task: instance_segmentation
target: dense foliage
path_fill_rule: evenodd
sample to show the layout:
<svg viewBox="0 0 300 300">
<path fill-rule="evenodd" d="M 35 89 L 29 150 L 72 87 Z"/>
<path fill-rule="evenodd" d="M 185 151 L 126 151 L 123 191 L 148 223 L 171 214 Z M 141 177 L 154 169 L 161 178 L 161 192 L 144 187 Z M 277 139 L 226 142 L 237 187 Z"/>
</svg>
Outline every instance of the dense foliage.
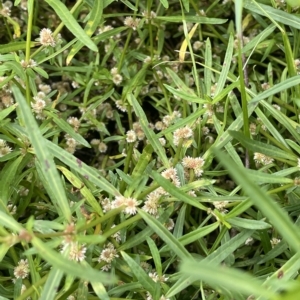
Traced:
<svg viewBox="0 0 300 300">
<path fill-rule="evenodd" d="M 119 299 L 144 299 L 151 300 L 178 299 L 293 300 L 299 295 L 300 241 L 299 225 L 300 117 L 300 21 L 298 1 L 264 0 L 225 1 L 161 0 L 44 0 L 2 0 L 0 4 L 0 233 L 0 299 Z"/>
</svg>

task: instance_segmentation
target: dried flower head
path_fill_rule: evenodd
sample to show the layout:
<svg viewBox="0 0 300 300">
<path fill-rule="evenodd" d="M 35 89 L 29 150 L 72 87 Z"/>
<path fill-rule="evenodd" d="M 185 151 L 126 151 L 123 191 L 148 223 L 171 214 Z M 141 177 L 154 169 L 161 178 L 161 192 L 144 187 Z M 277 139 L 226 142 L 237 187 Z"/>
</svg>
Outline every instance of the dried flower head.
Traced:
<svg viewBox="0 0 300 300">
<path fill-rule="evenodd" d="M 124 25 L 133 29 L 133 30 L 137 30 L 138 26 L 139 26 L 140 20 L 139 18 L 135 18 L 135 20 L 133 17 L 129 16 L 127 17 L 126 17 L 124 21 Z"/>
<path fill-rule="evenodd" d="M 127 130 L 126 136 L 126 140 L 128 143 L 132 143 L 136 142 L 137 138 L 136 134 L 134 130 L 129 130 L 128 132 Z"/>
<path fill-rule="evenodd" d="M 176 145 L 177 147 L 182 140 L 182 145 L 187 148 L 189 147 L 192 141 L 193 132 L 191 128 L 189 126 L 185 126 L 185 127 L 177 129 L 175 131 L 173 135 L 173 140 L 175 147 Z"/>
<path fill-rule="evenodd" d="M 274 159 L 265 155 L 261 153 L 255 152 L 254 155 L 254 161 L 259 164 L 266 165 L 271 164 L 274 160 Z"/>
<path fill-rule="evenodd" d="M 108 243 L 104 249 L 102 250 L 100 255 L 98 259 L 98 262 L 105 261 L 105 262 L 110 264 L 114 259 L 115 258 L 120 256 L 117 253 L 117 251 L 112 243 Z"/>
<path fill-rule="evenodd" d="M 138 203 L 136 199 L 128 197 L 129 198 L 125 198 L 124 196 L 116 196 L 114 201 L 112 201 L 111 206 L 113 209 L 116 208 L 123 206 L 125 207 L 124 210 L 125 213 L 132 215 L 136 214 L 137 210 Z"/>
<path fill-rule="evenodd" d="M 177 170 L 175 168 L 171 167 L 172 168 L 169 168 L 162 172 L 161 175 L 165 178 L 170 180 L 174 185 L 178 187 L 180 186 L 180 182 L 177 174 Z"/>
<path fill-rule="evenodd" d="M 189 169 L 193 169 L 195 173 L 196 176 L 199 177 L 203 174 L 203 167 L 205 162 L 203 158 L 199 157 L 193 158 L 189 156 L 187 156 L 182 159 L 182 164 L 185 168 Z"/>
<path fill-rule="evenodd" d="M 39 98 L 38 99 L 37 97 L 35 102 L 31 102 L 31 106 L 33 110 L 36 114 L 41 114 L 46 105 L 46 102 L 43 100 Z"/>
<path fill-rule="evenodd" d="M 12 148 L 8 146 L 5 140 L 1 139 L 0 140 L 0 157 L 2 157 L 11 152 L 12 152 Z"/>
<path fill-rule="evenodd" d="M 51 30 L 47 28 L 43 28 L 40 32 L 40 36 L 39 41 L 43 46 L 49 46 L 54 47 L 56 46 L 56 42 L 54 38 Z"/>
<path fill-rule="evenodd" d="M 61 251 L 61 252 L 68 251 L 68 258 L 71 260 L 75 261 L 80 262 L 84 260 L 86 256 L 85 255 L 87 249 L 86 248 L 84 244 L 80 244 L 77 242 L 72 242 L 68 243 L 64 243 L 63 247 Z"/>
<path fill-rule="evenodd" d="M 159 202 L 159 198 L 160 200 L 161 194 L 156 190 L 147 195 L 147 197 L 143 207 L 142 208 L 143 210 L 152 215 L 156 216 L 158 212 Z"/>
<path fill-rule="evenodd" d="M 20 278 L 24 279 L 28 276 L 29 272 L 29 267 L 28 260 L 21 259 L 18 263 L 18 267 L 17 265 L 14 269 L 14 275 L 17 279 Z"/>
</svg>

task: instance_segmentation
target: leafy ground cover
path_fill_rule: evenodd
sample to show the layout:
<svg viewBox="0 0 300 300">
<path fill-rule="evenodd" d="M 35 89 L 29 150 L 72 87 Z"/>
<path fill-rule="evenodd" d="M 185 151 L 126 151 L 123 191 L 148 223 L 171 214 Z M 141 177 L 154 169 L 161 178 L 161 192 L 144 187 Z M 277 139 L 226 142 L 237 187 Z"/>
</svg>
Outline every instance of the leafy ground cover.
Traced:
<svg viewBox="0 0 300 300">
<path fill-rule="evenodd" d="M 300 142 L 299 110 L 300 102 L 300 33 L 299 1 L 259 0 L 229 1 L 106 0 L 46 1 L 23 0 L 7 1 L 0 2 L 0 94 L 0 299 L 100 299 L 104 300 L 139 299 L 155 300 L 174 299 L 295 300 L 300 293 L 298 274 L 300 266 L 299 200 Z"/>
</svg>

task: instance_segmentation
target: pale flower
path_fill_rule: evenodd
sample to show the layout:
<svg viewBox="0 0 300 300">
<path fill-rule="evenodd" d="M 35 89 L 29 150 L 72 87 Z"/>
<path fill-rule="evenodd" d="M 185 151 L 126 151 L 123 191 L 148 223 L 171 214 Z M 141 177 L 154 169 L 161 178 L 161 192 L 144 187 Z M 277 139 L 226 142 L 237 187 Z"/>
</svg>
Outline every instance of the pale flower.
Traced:
<svg viewBox="0 0 300 300">
<path fill-rule="evenodd" d="M 14 275 L 17 279 L 20 278 L 24 279 L 28 276 L 29 272 L 29 267 L 28 260 L 21 259 L 18 263 L 18 267 L 17 265 L 14 269 Z"/>
<path fill-rule="evenodd" d="M 40 43 L 44 46 L 48 46 L 55 47 L 56 43 L 56 42 L 54 38 L 51 30 L 47 28 L 43 28 L 40 32 L 40 40 L 39 38 Z"/>
<path fill-rule="evenodd" d="M 271 164 L 274 160 L 274 159 L 265 155 L 261 153 L 255 152 L 254 155 L 254 161 L 259 164 L 266 165 Z"/>
<path fill-rule="evenodd" d="M 173 135 L 173 141 L 175 146 L 178 146 L 180 142 L 181 140 L 184 146 L 185 145 L 187 148 L 190 140 L 191 142 L 192 135 L 193 137 L 193 132 L 191 128 L 188 126 L 184 126 L 186 127 L 180 128 L 176 130 L 175 131 Z"/>
<path fill-rule="evenodd" d="M 129 143 L 134 143 L 137 139 L 137 138 L 136 134 L 134 130 L 129 130 L 128 132 L 127 130 L 126 137 L 126 141 Z"/>
<path fill-rule="evenodd" d="M 98 262 L 104 261 L 109 264 L 115 259 L 113 258 L 119 257 L 119 254 L 118 256 L 117 251 L 112 243 L 108 243 L 106 247 L 102 250 L 100 255 L 98 259 Z"/>
</svg>

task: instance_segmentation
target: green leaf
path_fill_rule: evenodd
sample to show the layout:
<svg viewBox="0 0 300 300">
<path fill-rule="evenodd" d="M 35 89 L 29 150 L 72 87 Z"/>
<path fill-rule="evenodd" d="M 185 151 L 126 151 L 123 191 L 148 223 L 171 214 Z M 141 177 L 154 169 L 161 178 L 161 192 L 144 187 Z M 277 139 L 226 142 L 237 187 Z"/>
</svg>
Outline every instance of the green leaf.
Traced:
<svg viewBox="0 0 300 300">
<path fill-rule="evenodd" d="M 144 220 L 154 231 L 172 250 L 178 257 L 182 259 L 184 258 L 191 257 L 191 255 L 173 235 L 155 218 L 151 216 L 145 212 L 139 209 L 138 211 Z"/>
<path fill-rule="evenodd" d="M 80 278 L 84 280 L 93 281 L 95 280 L 95 278 L 104 284 L 111 284 L 117 279 L 113 276 L 104 272 L 97 271 L 87 264 L 80 264 L 70 260 L 64 257 L 59 253 L 58 253 L 46 246 L 46 244 L 36 237 L 33 237 L 31 242 L 41 257 L 47 261 L 54 268 L 58 270 L 62 270 L 66 274 L 68 274 Z"/>
<path fill-rule="evenodd" d="M 227 22 L 227 19 L 223 19 L 211 18 L 196 16 L 185 16 L 185 21 L 188 22 L 203 24 L 215 24 L 213 25 L 219 24 L 223 24 Z M 161 20 L 168 22 L 182 23 L 183 19 L 184 18 L 180 15 L 181 16 L 157 16 L 156 19 Z"/>
<path fill-rule="evenodd" d="M 184 246 L 194 242 L 214 231 L 219 227 L 219 223 L 217 222 L 214 223 L 206 226 L 198 228 L 190 232 L 179 238 L 178 237 L 178 242 L 180 242 L 180 244 Z M 167 245 L 166 245 L 160 249 L 160 252 L 164 252 L 169 251 L 172 249 Z"/>
<path fill-rule="evenodd" d="M 207 208 L 203 205 L 200 202 L 197 198 L 191 196 L 185 193 L 178 188 L 173 185 L 170 181 L 166 179 L 155 171 L 152 171 L 151 174 L 154 180 L 170 194 L 175 197 L 177 201 L 181 201 L 195 207 L 200 208 L 198 209 L 207 211 Z"/>
<path fill-rule="evenodd" d="M 95 198 L 92 193 L 85 185 L 80 179 L 67 169 L 61 166 L 57 167 L 71 183 L 73 186 L 80 190 L 80 192 L 87 202 L 90 204 L 93 209 L 93 211 L 103 217 L 103 213 L 101 207 L 99 203 Z"/>
<path fill-rule="evenodd" d="M 137 233 L 132 237 L 130 238 L 123 244 L 117 249 L 119 250 L 123 250 L 130 249 L 142 243 L 150 236 L 154 233 L 154 231 L 151 227 L 147 227 L 141 231 Z M 167 222 L 168 219 L 172 212 L 172 208 L 170 206 L 169 208 L 165 210 L 161 216 L 158 218 L 159 222 L 163 223 Z"/>
<path fill-rule="evenodd" d="M 269 35 L 273 33 L 276 27 L 274 24 L 271 24 L 265 29 L 257 35 L 252 39 L 247 44 L 243 46 L 242 52 L 245 53 L 249 51 L 254 48 L 257 48 L 259 44 L 265 40 Z"/>
<path fill-rule="evenodd" d="M 1 171 L 0 175 L 0 179 L 1 183 L 0 188 L 1 209 L 5 211 L 7 209 L 1 206 L 6 206 L 11 194 L 11 190 L 13 186 L 16 179 L 17 173 L 18 168 L 21 163 L 24 157 L 20 156 L 17 159 L 13 160 L 6 164 L 4 168 Z"/>
<path fill-rule="evenodd" d="M 300 136 L 296 129 L 299 128 L 299 124 L 296 122 L 290 119 L 287 115 L 276 109 L 266 101 L 261 101 L 261 103 L 271 114 L 278 122 L 280 124 L 290 132 L 294 138 L 296 142 L 300 143 Z"/>
<path fill-rule="evenodd" d="M 262 287 L 262 282 L 246 273 L 239 270 L 231 269 L 227 267 L 223 266 L 216 266 L 216 265 L 206 261 L 200 261 L 195 262 L 194 260 L 184 259 L 180 269 L 182 274 L 190 276 L 192 282 L 199 280 L 203 281 L 207 283 L 216 289 L 222 288 L 223 289 L 227 289 L 233 292 L 238 292 L 243 294 L 247 296 L 251 295 L 258 296 L 263 296 L 269 299 L 275 299 L 276 293 L 271 291 L 266 288 Z"/>
<path fill-rule="evenodd" d="M 232 35 L 230 35 L 228 42 L 228 44 L 224 60 L 220 76 L 218 80 L 216 89 L 214 95 L 214 99 L 223 91 L 230 67 L 232 59 L 233 49 L 234 44 L 234 40 Z"/>
<path fill-rule="evenodd" d="M 10 69 L 15 72 L 15 74 L 21 78 L 25 83 L 26 79 L 26 75 L 25 72 L 20 63 L 19 63 L 15 61 L 8 61 L 4 63 L 4 66 L 8 67 Z"/>
<path fill-rule="evenodd" d="M 247 194 L 251 196 L 252 201 L 259 209 L 269 220 L 285 240 L 290 246 L 292 248 L 296 250 L 300 248 L 300 234 L 296 227 L 288 216 L 281 208 L 278 203 L 273 200 L 267 193 L 259 188 L 249 177 L 245 169 L 233 163 L 233 161 L 226 155 L 219 150 L 215 149 L 214 151 L 222 165 L 227 169 L 234 180 L 239 184 L 240 184 Z"/>
<path fill-rule="evenodd" d="M 152 239 L 148 237 L 147 240 L 147 242 L 149 246 L 155 266 L 155 269 L 158 275 L 161 276 L 163 275 L 162 270 L 162 265 L 160 256 L 159 252 L 155 243 Z"/>
<path fill-rule="evenodd" d="M 265 183 L 272 184 L 276 183 L 281 184 L 286 184 L 293 183 L 293 179 L 284 177 L 280 177 L 279 174 L 275 173 L 269 174 L 264 172 L 248 169 L 247 172 L 249 178 L 258 184 L 263 184 Z M 297 170 L 290 170 L 295 172 Z M 283 174 L 280 176 L 284 176 Z"/>
<path fill-rule="evenodd" d="M 42 172 L 48 184 L 44 187 L 48 189 L 49 195 L 55 196 L 51 198 L 51 199 L 56 207 L 59 208 L 57 212 L 65 217 L 66 220 L 70 221 L 71 217 L 71 213 L 69 203 L 66 196 L 65 191 L 52 156 L 47 147 L 46 140 L 44 139 L 27 103 L 19 89 L 15 86 L 12 87 L 14 96 L 19 105 L 22 115 L 22 119 L 26 120 L 26 125 L 27 133 L 32 144 L 37 158 L 40 163 Z"/>
<path fill-rule="evenodd" d="M 216 264 L 220 264 L 246 241 L 254 232 L 254 230 L 244 230 L 238 234 L 234 237 L 220 246 L 216 251 L 214 251 L 206 257 L 203 261 Z M 180 278 L 169 290 L 167 294 L 168 297 L 172 297 L 188 287 L 192 282 L 192 276 L 185 276 L 184 278 Z"/>
<path fill-rule="evenodd" d="M 13 43 L 5 44 L 0 45 L 0 54 L 15 52 L 17 51 L 26 49 L 26 43 L 28 42 L 11 42 Z M 38 45 L 40 43 L 34 42 L 30 42 L 30 48 L 32 48 Z"/>
<path fill-rule="evenodd" d="M 169 6 L 169 4 L 167 0 L 160 0 L 161 3 L 164 7 L 165 8 L 167 9 Z"/>
<path fill-rule="evenodd" d="M 54 10 L 63 23 L 69 30 L 73 35 L 77 37 L 79 41 L 80 41 L 89 48 L 93 51 L 98 52 L 98 48 L 97 47 L 91 39 L 77 22 L 76 20 L 65 5 L 61 1 L 53 0 L 45 0 Z"/>
<path fill-rule="evenodd" d="M 13 218 L 0 210 L 0 224 L 7 228 L 8 228 L 13 231 L 18 232 L 19 232 L 25 229 Z"/>
<path fill-rule="evenodd" d="M 271 225 L 263 221 L 258 220 L 254 220 L 242 218 L 234 217 L 235 218 L 226 219 L 226 221 L 235 227 L 238 227 L 248 229 L 259 230 L 268 229 L 272 227 Z"/>
<path fill-rule="evenodd" d="M 110 183 L 98 172 L 94 168 L 90 167 L 80 160 L 71 154 L 50 141 L 46 141 L 46 145 L 53 155 L 71 168 L 73 169 L 85 178 L 111 195 L 115 196 L 119 195 L 119 191 Z"/>
<path fill-rule="evenodd" d="M 270 6 L 259 3 L 255 1 L 249 0 L 244 0 L 244 7 L 252 12 L 271 18 L 281 23 L 295 28 L 300 29 L 300 18 L 297 16 L 293 14 L 277 9 L 274 8 Z"/>
<path fill-rule="evenodd" d="M 132 275 L 137 278 L 139 283 L 148 291 L 152 294 L 154 293 L 155 287 L 155 283 L 145 272 L 140 265 L 127 254 L 123 251 L 121 251 L 121 254 L 124 259 L 129 266 L 131 270 Z"/>
<path fill-rule="evenodd" d="M 43 288 L 42 293 L 39 299 L 42 300 L 50 300 L 54 299 L 57 293 L 57 288 L 59 285 L 64 273 L 62 269 L 52 268 L 49 273 L 45 286 Z"/>
<path fill-rule="evenodd" d="M 94 1 L 94 5 L 91 8 L 90 17 L 84 29 L 84 30 L 89 37 L 94 33 L 102 19 L 103 7 L 103 1 Z M 73 58 L 80 50 L 84 45 L 84 44 L 80 39 L 72 48 L 66 60 L 66 61 L 67 66 Z"/>
<path fill-rule="evenodd" d="M 71 136 L 73 138 L 79 143 L 88 148 L 91 148 L 90 144 L 79 134 L 75 132 L 73 128 L 64 120 L 61 118 L 60 118 L 54 113 L 50 111 L 45 110 L 44 112 L 45 114 L 46 115 L 53 119 L 53 120 L 63 132 L 65 132 Z"/>
<path fill-rule="evenodd" d="M 174 95 L 190 102 L 198 103 L 203 104 L 208 102 L 209 101 L 200 98 L 196 95 L 192 89 L 187 90 L 189 91 L 184 91 L 178 90 L 166 84 L 162 84 Z"/>
<path fill-rule="evenodd" d="M 229 131 L 229 134 L 239 141 L 244 147 L 251 151 L 260 153 L 264 154 L 273 158 L 279 158 L 297 161 L 297 156 L 290 153 L 288 153 L 282 150 L 281 149 L 269 144 L 266 144 L 262 142 L 250 139 L 246 137 L 241 133 L 236 131 Z"/>
<path fill-rule="evenodd" d="M 106 290 L 104 286 L 101 282 L 97 280 L 98 281 L 91 281 L 91 285 L 92 285 L 94 291 L 99 298 L 99 299 L 106 300 L 110 300 L 109 295 L 108 295 Z"/>
<path fill-rule="evenodd" d="M 165 151 L 158 139 L 158 138 L 155 134 L 152 129 L 149 128 L 149 124 L 146 116 L 142 108 L 139 104 L 136 98 L 131 94 L 128 94 L 128 99 L 132 104 L 136 114 L 139 118 L 139 121 L 142 128 L 146 136 L 153 148 L 157 153 L 165 167 L 169 167 L 170 164 L 165 152 Z"/>
</svg>

